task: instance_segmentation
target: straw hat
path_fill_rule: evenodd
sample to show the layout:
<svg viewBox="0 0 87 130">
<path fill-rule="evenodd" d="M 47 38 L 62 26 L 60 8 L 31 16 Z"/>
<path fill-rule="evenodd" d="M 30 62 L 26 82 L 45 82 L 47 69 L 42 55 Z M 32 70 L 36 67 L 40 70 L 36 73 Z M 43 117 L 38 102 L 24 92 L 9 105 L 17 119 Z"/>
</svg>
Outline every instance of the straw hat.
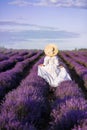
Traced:
<svg viewBox="0 0 87 130">
<path fill-rule="evenodd" d="M 57 55 L 58 51 L 58 49 L 56 45 L 54 44 L 49 44 L 45 47 L 44 51 L 46 55 L 51 57 Z"/>
</svg>

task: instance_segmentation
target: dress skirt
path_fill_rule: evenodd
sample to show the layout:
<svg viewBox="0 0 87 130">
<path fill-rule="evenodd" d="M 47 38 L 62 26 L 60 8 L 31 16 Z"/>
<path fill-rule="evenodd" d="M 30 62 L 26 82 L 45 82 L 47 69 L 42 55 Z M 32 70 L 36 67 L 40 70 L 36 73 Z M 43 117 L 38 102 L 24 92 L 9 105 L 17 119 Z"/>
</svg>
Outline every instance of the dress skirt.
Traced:
<svg viewBox="0 0 87 130">
<path fill-rule="evenodd" d="M 52 65 L 50 66 L 51 65 L 47 66 L 49 65 L 45 66 L 40 66 L 39 64 L 38 69 L 38 76 L 42 77 L 42 78 L 46 80 L 44 81 L 47 81 L 50 86 L 53 87 L 57 87 L 62 81 L 71 80 L 71 78 L 69 74 L 64 67 L 57 67 Z"/>
</svg>

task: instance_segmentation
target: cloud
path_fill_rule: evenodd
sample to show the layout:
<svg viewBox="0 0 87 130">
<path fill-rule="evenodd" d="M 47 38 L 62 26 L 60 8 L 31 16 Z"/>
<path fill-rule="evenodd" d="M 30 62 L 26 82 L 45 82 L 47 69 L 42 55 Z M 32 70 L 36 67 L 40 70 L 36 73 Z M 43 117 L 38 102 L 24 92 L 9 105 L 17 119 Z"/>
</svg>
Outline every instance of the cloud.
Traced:
<svg viewBox="0 0 87 130">
<path fill-rule="evenodd" d="M 0 37 L 1 35 L 0 39 L 0 43 L 5 42 L 11 42 L 11 43 L 15 41 L 17 42 L 22 41 L 28 41 L 32 39 L 36 41 L 36 40 L 47 39 L 53 40 L 53 39 L 57 40 L 55 39 L 70 39 L 79 37 L 79 34 L 65 31 L 50 31 L 46 30 L 48 31 L 44 30 L 28 30 L 30 31 L 15 32 L 5 32 L 7 31 L 3 32 L 0 32 Z"/>
<path fill-rule="evenodd" d="M 23 6 L 47 6 L 47 0 L 29 0 L 31 1 L 25 0 L 14 0 L 8 3 L 8 4 L 12 5 Z"/>
<path fill-rule="evenodd" d="M 42 44 L 49 42 L 47 43 L 52 42 L 53 42 L 61 40 L 63 41 L 63 40 L 65 41 L 69 39 L 78 38 L 80 35 L 76 33 L 72 32 L 69 32 L 65 30 L 60 30 L 57 28 L 45 26 L 35 25 L 36 24 L 22 23 L 21 21 L 21 23 L 14 21 L 0 21 L 0 44 L 6 46 L 4 47 L 9 47 L 7 46 L 14 48 L 12 47 L 17 47 L 17 48 L 21 47 L 21 43 L 23 43 L 23 48 L 25 45 L 24 43 L 26 43 L 32 46 L 33 45 L 35 48 L 35 44 L 38 43 L 44 43 Z M 31 44 L 32 42 L 32 45 Z M 42 45 L 41 46 L 42 48 Z M 38 49 L 38 46 L 37 47 Z"/>
<path fill-rule="evenodd" d="M 67 38 L 78 37 L 79 34 L 73 32 L 69 32 L 65 30 L 60 30 L 57 28 L 45 26 L 36 25 L 34 24 L 22 23 L 11 21 L 0 21 L 0 31 L 3 37 L 4 36 L 5 38 L 5 34 L 7 38 L 7 36 L 10 37 L 8 36 L 14 37 L 14 34 L 17 38 L 17 39 L 22 37 L 26 38 L 29 37 L 31 39 L 52 39 L 63 38 Z M 6 34 L 7 32 L 7 35 Z"/>
<path fill-rule="evenodd" d="M 64 7 L 72 7 L 83 8 L 87 9 L 87 0 L 28 0 L 30 1 L 26 0 L 14 0 L 8 3 L 11 5 L 24 6 L 49 6 Z"/>
<path fill-rule="evenodd" d="M 55 3 L 57 3 L 57 0 L 50 0 L 50 2 Z"/>
<path fill-rule="evenodd" d="M 28 30 L 59 30 L 57 28 L 45 26 L 38 25 L 34 24 L 25 23 L 21 22 L 23 23 L 11 21 L 0 21 L 0 31 L 4 31 L 13 32 L 18 32 Z"/>
<path fill-rule="evenodd" d="M 24 0 L 15 0 L 11 2 L 9 2 L 9 4 L 14 5 L 22 6 L 26 6 L 31 5 L 30 2 L 28 2 Z"/>
</svg>

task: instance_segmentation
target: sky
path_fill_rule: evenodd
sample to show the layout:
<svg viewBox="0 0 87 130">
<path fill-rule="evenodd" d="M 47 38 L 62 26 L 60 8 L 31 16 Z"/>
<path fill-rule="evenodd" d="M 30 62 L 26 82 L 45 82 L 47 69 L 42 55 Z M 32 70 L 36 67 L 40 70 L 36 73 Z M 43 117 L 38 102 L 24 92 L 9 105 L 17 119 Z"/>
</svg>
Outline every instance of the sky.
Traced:
<svg viewBox="0 0 87 130">
<path fill-rule="evenodd" d="M 0 0 L 0 47 L 10 48 L 17 49 L 44 49 L 44 47 L 48 44 L 53 43 L 57 45 L 60 50 L 70 50 L 83 48 L 87 48 L 87 0 Z"/>
</svg>

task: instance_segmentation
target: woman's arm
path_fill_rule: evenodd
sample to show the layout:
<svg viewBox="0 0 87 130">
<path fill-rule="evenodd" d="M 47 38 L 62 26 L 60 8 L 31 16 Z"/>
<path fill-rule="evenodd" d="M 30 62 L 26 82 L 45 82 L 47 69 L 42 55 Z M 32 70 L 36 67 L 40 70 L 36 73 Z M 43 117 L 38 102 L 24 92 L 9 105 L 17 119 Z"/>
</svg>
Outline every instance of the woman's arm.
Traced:
<svg viewBox="0 0 87 130">
<path fill-rule="evenodd" d="M 45 65 L 49 64 L 49 60 L 48 56 L 45 56 L 43 64 L 40 64 L 40 66 L 47 66 Z"/>
<path fill-rule="evenodd" d="M 44 66 L 49 64 L 49 57 L 47 55 L 44 59 L 44 63 L 43 64 Z"/>
<path fill-rule="evenodd" d="M 56 56 L 55 57 L 55 64 L 60 68 L 62 68 L 63 67 L 60 62 L 59 58 Z"/>
<path fill-rule="evenodd" d="M 55 56 L 54 59 L 54 64 L 58 66 L 59 66 L 59 60 L 57 56 Z"/>
</svg>

